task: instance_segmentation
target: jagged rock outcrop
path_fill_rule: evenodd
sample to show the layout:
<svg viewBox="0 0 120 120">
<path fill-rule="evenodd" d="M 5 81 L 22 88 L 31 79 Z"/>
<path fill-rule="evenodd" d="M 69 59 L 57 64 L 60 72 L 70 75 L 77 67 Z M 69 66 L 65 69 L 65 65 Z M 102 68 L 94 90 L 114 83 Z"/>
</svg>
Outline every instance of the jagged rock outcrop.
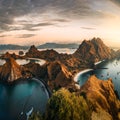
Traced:
<svg viewBox="0 0 120 120">
<path fill-rule="evenodd" d="M 114 57 L 115 57 L 115 52 L 105 45 L 101 39 L 99 38 L 92 38 L 94 39 L 87 41 L 85 39 L 73 55 L 78 58 L 86 60 L 92 62 L 90 61 L 94 62 L 97 62 L 104 59 L 110 59 Z"/>
<path fill-rule="evenodd" d="M 12 82 L 22 77 L 22 67 L 16 63 L 16 61 L 12 58 L 11 57 L 6 59 L 6 63 L 2 66 L 0 73 L 0 80 L 6 82 Z"/>
<path fill-rule="evenodd" d="M 32 57 L 44 59 L 48 61 L 52 61 L 58 59 L 59 59 L 59 53 L 52 49 L 51 50 L 47 50 L 41 51 L 37 50 L 37 49 L 34 45 L 32 46 L 31 46 L 29 50 L 26 54 L 26 57 Z"/>
<path fill-rule="evenodd" d="M 106 117 L 112 118 L 107 120 L 119 120 L 120 118 L 117 116 L 119 116 L 120 108 L 120 102 L 117 97 L 114 90 L 114 86 L 111 79 L 105 81 L 101 80 L 100 80 L 94 76 L 91 76 L 85 84 L 81 87 L 80 92 L 80 93 L 85 96 L 84 97 L 92 103 L 95 113 L 93 113 L 93 120 L 95 120 L 95 117 L 99 115 L 100 114 L 105 113 L 103 114 L 107 116 Z M 106 120 L 105 117 L 104 119 Z M 101 117 L 100 115 L 99 117 Z M 102 120 L 101 118 L 100 120 Z"/>
<path fill-rule="evenodd" d="M 15 53 L 11 54 L 8 52 L 7 52 L 1 56 L 0 57 L 2 59 L 6 59 L 12 57 L 10 58 L 19 59 L 24 59 L 26 57 L 17 55 Z"/>
<path fill-rule="evenodd" d="M 27 57 L 39 57 L 40 51 L 38 51 L 36 47 L 33 45 L 32 45 L 29 50 L 26 54 Z"/>
<path fill-rule="evenodd" d="M 120 49 L 116 51 L 116 57 L 119 58 L 120 58 Z"/>
<path fill-rule="evenodd" d="M 34 77 L 40 79 L 45 79 L 47 83 L 47 78 L 46 80 L 47 76 L 47 64 L 46 64 L 42 66 L 39 65 L 39 64 L 32 62 L 29 63 L 25 65 L 24 66 L 24 71 L 25 75 L 26 73 L 30 74 Z"/>
<path fill-rule="evenodd" d="M 33 45 L 26 54 L 26 57 L 33 57 L 43 59 L 50 62 L 58 61 L 63 64 L 64 64 L 67 69 L 74 74 L 78 72 L 79 70 L 87 68 L 89 65 L 89 63 L 85 60 L 78 58 L 74 57 L 73 55 L 67 54 L 60 54 L 54 50 L 53 49 L 49 50 L 47 50 L 41 51 L 37 50 L 37 48 Z"/>
<path fill-rule="evenodd" d="M 73 74 L 68 70 L 66 66 L 59 61 L 54 61 L 52 62 L 48 62 L 42 66 L 38 65 L 40 64 L 34 63 L 29 63 L 25 65 L 24 66 L 24 73 L 27 74 L 28 72 L 28 76 L 30 74 L 34 77 L 39 79 L 43 79 L 46 83 L 48 83 L 50 88 L 52 89 L 50 90 L 58 89 L 62 87 L 64 87 L 73 91 L 75 91 L 76 90 L 75 83 L 72 78 L 73 78 Z"/>
</svg>

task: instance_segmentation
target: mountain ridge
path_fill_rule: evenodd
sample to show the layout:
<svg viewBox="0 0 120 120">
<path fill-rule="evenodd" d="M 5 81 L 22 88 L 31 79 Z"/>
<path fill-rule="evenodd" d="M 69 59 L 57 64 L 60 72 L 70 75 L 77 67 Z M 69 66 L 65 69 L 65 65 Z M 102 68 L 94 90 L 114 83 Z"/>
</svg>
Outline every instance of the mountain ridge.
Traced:
<svg viewBox="0 0 120 120">
<path fill-rule="evenodd" d="M 79 71 L 85 69 L 90 68 L 94 68 L 94 63 L 105 59 L 111 59 L 116 57 L 116 52 L 105 45 L 101 39 L 99 38 L 94 38 L 91 40 L 84 40 L 80 45 L 78 49 L 72 54 L 61 54 L 55 51 L 54 49 L 48 50 L 39 51 L 35 46 L 30 47 L 29 51 L 27 52 L 25 56 L 28 57 L 34 57 L 47 60 L 47 61 L 52 62 L 56 60 L 60 61 L 63 64 L 74 74 Z"/>
<path fill-rule="evenodd" d="M 114 57 L 115 57 L 115 51 L 111 49 L 103 43 L 103 41 L 99 38 L 93 38 L 93 39 L 86 41 L 88 40 L 85 40 L 81 43 L 79 47 L 75 52 L 73 55 L 74 56 L 77 58 L 78 58 L 94 62 L 96 62 L 100 61 L 104 59 L 110 59 Z"/>
<path fill-rule="evenodd" d="M 47 48 L 45 49 L 52 48 L 67 48 L 74 49 L 72 48 L 76 49 L 80 46 L 79 45 L 74 43 L 60 44 L 62 43 L 47 43 L 37 46 L 38 49 L 43 49 Z"/>
<path fill-rule="evenodd" d="M 54 48 L 52 49 L 59 48 L 63 48 L 76 49 L 80 46 L 79 45 L 75 43 L 69 43 L 65 44 L 57 43 L 44 43 L 46 44 L 37 45 L 36 47 L 39 49 L 50 49 Z M 28 46 L 24 45 L 26 46 L 22 45 L 8 44 L 0 44 L 0 50 L 18 50 L 23 49 L 24 50 L 29 49 L 30 46 Z"/>
</svg>

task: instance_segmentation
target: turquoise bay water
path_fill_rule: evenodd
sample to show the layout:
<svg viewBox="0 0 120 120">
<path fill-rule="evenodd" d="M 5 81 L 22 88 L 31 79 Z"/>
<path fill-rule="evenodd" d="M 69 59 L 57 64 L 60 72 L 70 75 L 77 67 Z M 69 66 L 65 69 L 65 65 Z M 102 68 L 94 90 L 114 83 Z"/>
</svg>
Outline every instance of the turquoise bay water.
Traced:
<svg viewBox="0 0 120 120">
<path fill-rule="evenodd" d="M 113 60 L 105 61 L 97 65 L 97 69 L 98 68 L 100 69 L 91 70 L 93 71 L 86 72 L 82 74 L 78 77 L 78 81 L 81 87 L 84 83 L 85 83 L 91 74 L 95 74 L 99 79 L 105 80 L 109 78 L 112 78 L 112 80 L 114 84 L 115 89 L 118 93 L 118 94 L 120 98 L 120 59 L 115 59 Z"/>
<path fill-rule="evenodd" d="M 49 93 L 44 84 L 40 81 L 35 79 L 32 79 L 28 81 L 22 81 L 16 84 L 12 85 L 8 85 L 0 84 L 0 120 L 16 120 L 26 118 L 26 113 L 28 113 L 32 108 L 33 110 L 34 111 L 40 111 L 42 114 L 45 111 L 46 105 L 49 98 Z"/>
</svg>

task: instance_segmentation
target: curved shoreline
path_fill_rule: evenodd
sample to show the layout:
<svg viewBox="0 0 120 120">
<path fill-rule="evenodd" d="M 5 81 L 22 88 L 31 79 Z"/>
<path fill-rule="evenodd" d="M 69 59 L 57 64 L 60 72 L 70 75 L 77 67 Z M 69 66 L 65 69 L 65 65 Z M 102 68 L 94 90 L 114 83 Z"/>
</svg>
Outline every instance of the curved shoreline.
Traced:
<svg viewBox="0 0 120 120">
<path fill-rule="evenodd" d="M 87 72 L 94 70 L 92 69 L 87 69 L 83 70 L 77 73 L 74 77 L 74 81 L 77 82 L 80 75 Z M 102 60 L 98 62 L 93 63 L 95 64 L 93 65 L 97 65 L 105 61 L 106 60 Z"/>
<path fill-rule="evenodd" d="M 100 60 L 102 61 L 95 62 L 94 65 L 97 65 L 105 61 L 106 60 Z"/>
<path fill-rule="evenodd" d="M 87 72 L 94 70 L 92 69 L 87 69 L 83 70 L 78 73 L 74 76 L 74 81 L 77 82 L 80 75 Z"/>
</svg>

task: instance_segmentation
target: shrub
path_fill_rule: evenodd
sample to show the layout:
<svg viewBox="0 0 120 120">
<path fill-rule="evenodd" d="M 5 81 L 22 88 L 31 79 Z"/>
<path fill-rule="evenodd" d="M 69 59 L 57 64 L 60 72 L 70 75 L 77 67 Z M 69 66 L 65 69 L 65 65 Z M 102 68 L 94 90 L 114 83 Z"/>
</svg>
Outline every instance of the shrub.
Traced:
<svg viewBox="0 0 120 120">
<path fill-rule="evenodd" d="M 90 120 L 91 112 L 90 112 L 87 104 L 85 100 L 82 96 L 77 96 L 73 93 L 71 93 L 67 90 L 66 89 L 62 89 L 54 93 L 52 97 L 50 99 L 48 103 L 46 112 L 45 117 L 46 120 Z"/>
</svg>

